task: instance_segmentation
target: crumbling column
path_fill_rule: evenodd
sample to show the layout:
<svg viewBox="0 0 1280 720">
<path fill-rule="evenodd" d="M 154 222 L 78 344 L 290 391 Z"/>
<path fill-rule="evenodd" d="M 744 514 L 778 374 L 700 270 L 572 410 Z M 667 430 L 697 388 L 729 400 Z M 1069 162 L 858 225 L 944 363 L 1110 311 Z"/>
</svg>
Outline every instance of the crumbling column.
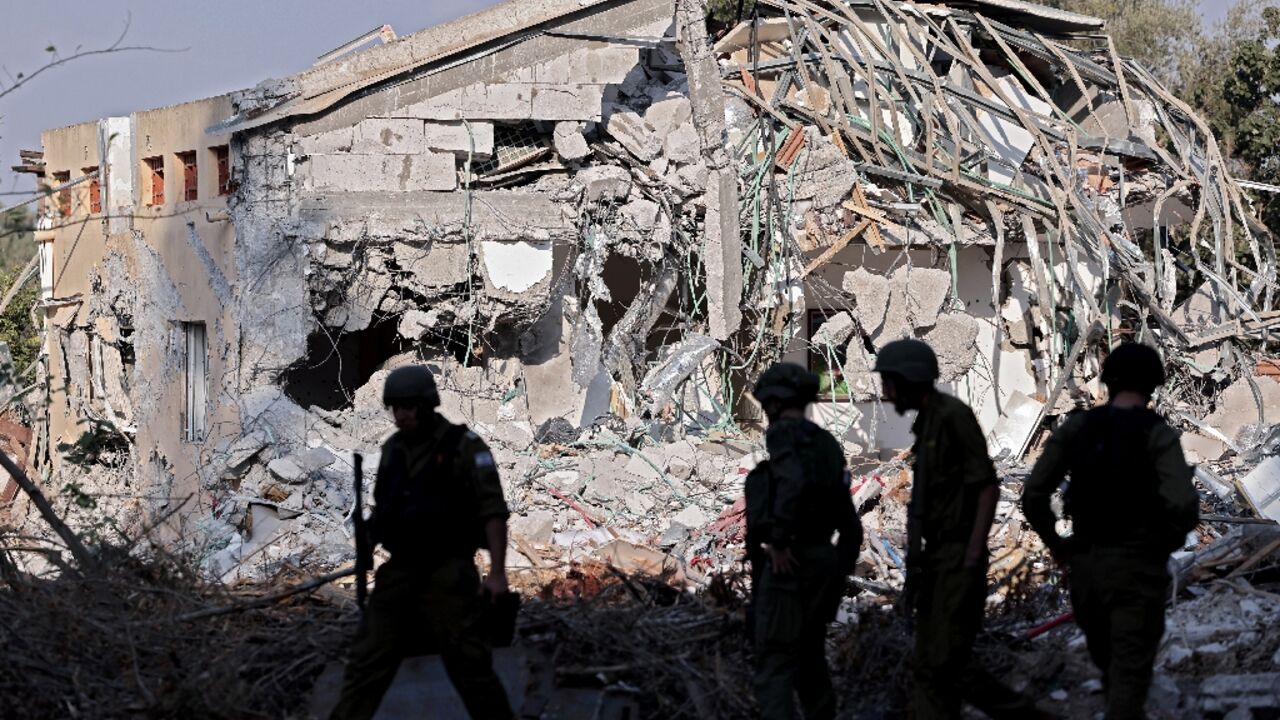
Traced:
<svg viewBox="0 0 1280 720">
<path fill-rule="evenodd" d="M 707 11 L 705 0 L 676 0 L 676 17 L 679 50 L 687 73 L 693 122 L 698 133 L 702 158 L 709 171 L 706 183 L 703 256 L 706 273 L 710 336 L 724 342 L 741 324 L 740 304 L 743 286 L 737 181 L 726 147 L 725 132 L 725 106 L 718 65 L 709 45 L 705 22 Z"/>
</svg>

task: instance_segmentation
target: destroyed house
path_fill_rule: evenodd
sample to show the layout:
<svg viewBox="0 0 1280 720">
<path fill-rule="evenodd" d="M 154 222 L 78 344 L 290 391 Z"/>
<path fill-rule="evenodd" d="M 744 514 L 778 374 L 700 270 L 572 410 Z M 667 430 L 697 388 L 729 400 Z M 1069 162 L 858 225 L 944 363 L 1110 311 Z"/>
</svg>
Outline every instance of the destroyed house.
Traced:
<svg viewBox="0 0 1280 720">
<path fill-rule="evenodd" d="M 71 211 L 46 200 L 40 242 L 48 399 L 32 458 L 54 485 L 76 482 L 110 498 L 120 523 L 136 523 L 183 504 L 167 521 L 175 537 L 199 549 L 215 574 L 300 554 L 335 562 L 346 556 L 352 452 L 375 455 L 392 422 L 380 403 L 381 382 L 394 366 L 425 360 L 438 371 L 446 416 L 468 423 L 494 447 L 517 514 L 569 497 L 660 530 L 669 515 L 703 523 L 740 491 L 740 478 L 707 443 L 737 436 L 749 445 L 760 418 L 746 393 L 760 370 L 781 357 L 808 366 L 824 379 L 814 418 L 843 440 L 851 457 L 909 446 L 909 422 L 880 407 L 873 349 L 896 337 L 922 337 L 939 351 L 945 388 L 974 405 L 995 455 L 1020 458 L 1050 419 L 1100 396 L 1097 373 L 1106 344 L 1125 338 L 1156 343 L 1177 370 L 1169 399 L 1190 414 L 1211 409 L 1198 381 L 1224 382 L 1241 372 L 1233 343 L 1276 327 L 1274 251 L 1203 122 L 1141 66 L 1112 52 L 1100 20 L 1013 0 L 944 2 L 761 0 L 758 13 L 735 23 L 705 22 L 703 3 L 680 0 L 517 0 L 225 96 L 44 133 L 45 180 L 70 182 Z M 554 453 L 580 458 L 605 450 L 616 456 L 557 485 Z M 601 489 L 615 471 L 644 479 L 648 496 L 625 501 Z"/>
</svg>

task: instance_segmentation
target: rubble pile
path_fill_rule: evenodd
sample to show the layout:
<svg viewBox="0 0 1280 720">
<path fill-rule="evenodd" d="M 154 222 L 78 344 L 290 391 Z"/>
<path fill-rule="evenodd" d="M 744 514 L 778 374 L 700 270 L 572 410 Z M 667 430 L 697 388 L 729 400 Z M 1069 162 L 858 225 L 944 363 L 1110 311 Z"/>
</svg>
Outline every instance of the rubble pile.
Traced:
<svg viewBox="0 0 1280 720">
<path fill-rule="evenodd" d="M 1045 435 L 1069 412 L 1101 401 L 1100 362 L 1113 344 L 1127 339 L 1159 347 L 1170 379 L 1155 404 L 1182 431 L 1210 519 L 1177 558 L 1181 588 L 1192 593 L 1231 573 L 1267 582 L 1277 550 L 1264 519 L 1280 520 L 1280 379 L 1269 343 L 1279 325 L 1274 246 L 1203 121 L 1135 62 L 1117 56 L 1098 19 L 1010 0 L 958 2 L 761 0 L 750 15 L 721 27 L 697 0 L 551 0 L 510 6 L 419 33 L 234 95 L 216 131 L 233 136 L 235 187 L 222 220 L 235 228 L 220 268 L 189 231 L 223 315 L 209 320 L 208 432 L 175 432 L 182 357 L 169 336 L 186 302 L 142 229 L 116 240 L 95 269 L 83 315 L 50 337 L 64 361 L 66 409 L 90 429 L 60 450 L 41 424 L 32 454 L 74 528 L 102 534 L 166 514 L 166 544 L 195 558 L 206 575 L 231 584 L 349 564 L 354 453 L 372 470 L 393 423 L 381 403 L 382 380 L 397 366 L 422 362 L 436 370 L 446 418 L 466 423 L 493 448 L 512 513 L 510 566 L 537 586 L 584 564 L 663 576 L 675 584 L 704 589 L 741 568 L 743 478 L 763 457 L 761 415 L 747 393 L 761 369 L 781 358 L 808 365 L 824 382 L 811 416 L 843 443 L 867 537 L 844 620 L 873 627 L 902 584 L 906 503 L 911 491 L 909 422 L 880 406 L 874 349 L 901 336 L 925 339 L 939 353 L 943 387 L 973 406 L 1005 480 L 992 539 L 992 619 L 1007 628 L 1045 621 L 1065 609 L 1056 573 L 1017 509 L 1019 482 Z M 21 498 L 9 511 L 15 525 L 35 516 Z M 33 571 L 49 568 L 39 552 L 22 560 Z"/>
</svg>

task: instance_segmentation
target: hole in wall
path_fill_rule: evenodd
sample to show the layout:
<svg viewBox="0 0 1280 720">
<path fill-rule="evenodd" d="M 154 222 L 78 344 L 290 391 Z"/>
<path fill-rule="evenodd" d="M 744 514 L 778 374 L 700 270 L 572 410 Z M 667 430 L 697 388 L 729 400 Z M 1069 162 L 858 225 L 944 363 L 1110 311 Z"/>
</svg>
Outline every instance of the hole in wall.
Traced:
<svg viewBox="0 0 1280 720">
<path fill-rule="evenodd" d="M 362 387 L 387 360 L 412 348 L 397 332 L 398 316 L 374 324 L 364 330 L 351 332 L 319 331 L 309 336 L 306 356 L 286 372 L 283 379 L 284 394 L 303 407 L 316 407 L 331 411 L 352 408 L 355 390 Z"/>
</svg>

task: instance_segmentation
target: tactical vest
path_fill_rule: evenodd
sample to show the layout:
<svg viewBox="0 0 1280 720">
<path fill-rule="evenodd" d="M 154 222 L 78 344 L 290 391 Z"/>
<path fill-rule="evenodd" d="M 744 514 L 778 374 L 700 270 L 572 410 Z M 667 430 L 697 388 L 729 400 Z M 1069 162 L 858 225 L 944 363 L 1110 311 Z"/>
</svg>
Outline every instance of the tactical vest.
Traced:
<svg viewBox="0 0 1280 720">
<path fill-rule="evenodd" d="M 466 432 L 466 426 L 454 425 L 447 430 L 427 457 L 422 460 L 413 474 L 402 446 L 394 445 L 389 449 L 393 454 L 385 466 L 386 475 L 378 480 L 388 483 L 388 491 L 378 506 L 379 530 L 382 543 L 395 558 L 433 565 L 451 558 L 468 557 L 485 544 L 483 527 L 478 518 L 478 502 L 472 485 L 463 475 L 460 461 L 462 440 Z"/>
<path fill-rule="evenodd" d="M 1155 460 L 1149 449 L 1151 432 L 1163 419 L 1149 409 L 1118 410 L 1109 406 L 1101 406 L 1088 411 L 1070 449 L 1070 479 L 1064 494 L 1065 512 L 1073 521 L 1073 534 L 1083 546 L 1126 547 L 1168 552 L 1181 546 L 1183 538 L 1163 509 Z"/>
<path fill-rule="evenodd" d="M 829 543 L 838 524 L 836 516 L 839 508 L 829 499 L 848 492 L 848 476 L 834 467 L 823 467 L 817 460 L 818 449 L 814 440 L 815 433 L 821 430 L 815 425 L 804 423 L 796 434 L 797 445 L 791 451 L 797 453 L 802 467 L 803 477 L 799 479 L 805 486 L 791 532 L 791 541 L 801 546 Z M 779 480 L 769 461 L 765 459 L 752 470 L 745 481 L 748 555 L 757 550 L 759 542 L 768 542 L 777 522 L 773 514 Z"/>
</svg>

